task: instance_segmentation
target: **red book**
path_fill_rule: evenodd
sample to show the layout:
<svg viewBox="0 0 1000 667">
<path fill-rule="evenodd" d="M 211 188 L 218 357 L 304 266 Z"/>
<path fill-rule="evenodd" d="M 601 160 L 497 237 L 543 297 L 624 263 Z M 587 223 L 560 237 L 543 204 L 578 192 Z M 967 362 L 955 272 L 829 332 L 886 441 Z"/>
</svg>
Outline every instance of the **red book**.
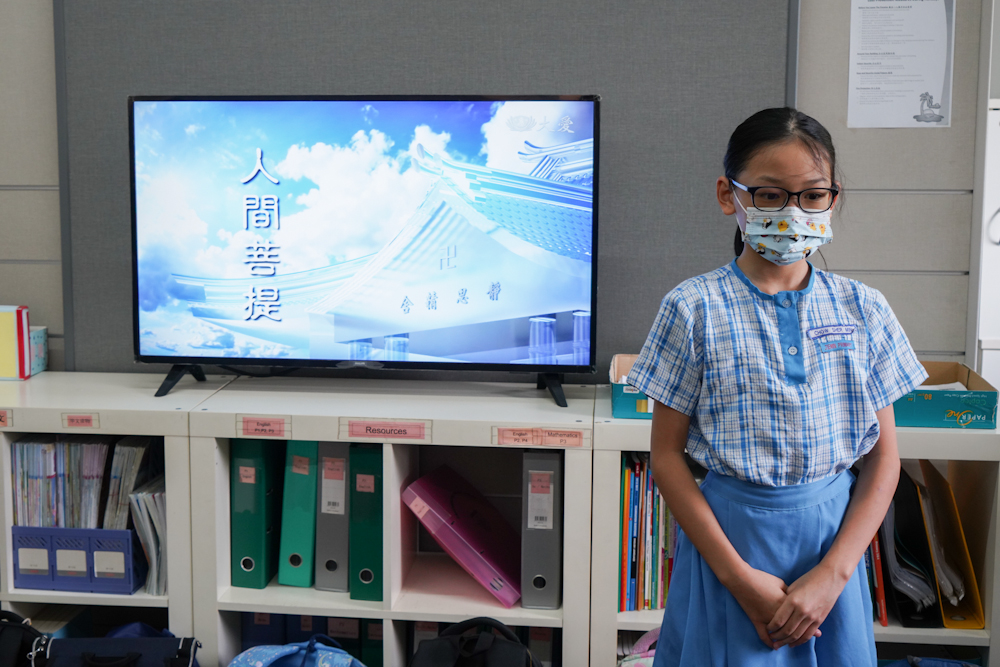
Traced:
<svg viewBox="0 0 1000 667">
<path fill-rule="evenodd" d="M 882 563 L 878 532 L 877 532 L 871 543 L 872 551 L 872 568 L 874 572 L 875 592 L 875 601 L 879 623 L 884 627 L 888 627 L 888 621 L 883 576 Z"/>
</svg>

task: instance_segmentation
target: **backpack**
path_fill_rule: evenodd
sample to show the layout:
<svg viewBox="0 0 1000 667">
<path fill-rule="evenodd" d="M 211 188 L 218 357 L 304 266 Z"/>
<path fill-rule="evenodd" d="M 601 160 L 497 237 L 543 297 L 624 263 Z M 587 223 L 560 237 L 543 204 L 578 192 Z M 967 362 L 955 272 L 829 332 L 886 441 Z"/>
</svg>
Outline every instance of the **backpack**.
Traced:
<svg viewBox="0 0 1000 667">
<path fill-rule="evenodd" d="M 652 667 L 656 651 L 655 647 L 659 638 L 660 628 L 656 628 L 644 634 L 633 647 L 630 654 L 620 659 L 617 664 L 618 667 Z"/>
<path fill-rule="evenodd" d="M 44 648 L 49 638 L 30 625 L 30 621 L 12 612 L 6 611 L 0 611 L 0 665 L 18 667 L 28 667 L 32 665 L 39 667 L 44 664 Z"/>
<path fill-rule="evenodd" d="M 435 639 L 422 640 L 408 667 L 542 667 L 539 661 L 507 626 L 491 618 L 475 618 L 449 626 Z M 491 631 L 462 636 L 465 631 L 482 625 L 495 629 L 500 633 L 499 637 Z"/>
<path fill-rule="evenodd" d="M 229 667 L 364 667 L 364 665 L 343 650 L 336 641 L 324 635 L 316 634 L 307 642 L 292 643 L 283 645 L 263 645 L 253 647 L 239 654 L 229 663 Z"/>
</svg>

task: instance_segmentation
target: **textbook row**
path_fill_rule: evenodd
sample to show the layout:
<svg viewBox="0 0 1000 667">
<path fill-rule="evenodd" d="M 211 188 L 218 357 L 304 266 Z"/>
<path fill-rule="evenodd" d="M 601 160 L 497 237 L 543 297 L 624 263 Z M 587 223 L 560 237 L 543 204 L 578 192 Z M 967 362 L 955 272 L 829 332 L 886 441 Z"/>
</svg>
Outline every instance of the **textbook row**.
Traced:
<svg viewBox="0 0 1000 667">
<path fill-rule="evenodd" d="M 374 601 L 383 600 L 383 473 L 382 446 L 334 442 L 233 439 L 230 444 L 231 586 L 260 589 L 267 587 L 277 574 L 277 584 L 349 593 L 351 599 Z M 446 463 L 408 483 L 402 491 L 402 500 L 437 545 L 508 609 L 520 601 L 523 608 L 558 609 L 561 604 L 562 572 L 563 466 L 562 451 L 518 450 L 521 461 L 521 521 L 516 529 L 480 491 Z"/>
<path fill-rule="evenodd" d="M 162 438 L 135 436 L 86 436 L 30 434 L 10 443 L 14 526 L 11 530 L 15 588 L 130 594 L 140 589 L 151 595 L 165 595 L 167 586 L 165 560 L 166 508 Z"/>
<path fill-rule="evenodd" d="M 369 667 L 383 667 L 383 621 L 379 619 L 367 619 L 242 612 L 241 617 L 241 650 L 245 651 L 255 646 L 309 641 L 313 635 L 323 634 L 337 641 L 343 649 Z M 557 628 L 539 627 L 516 627 L 512 629 L 544 667 L 562 667 L 561 630 Z M 436 637 L 450 624 L 422 621 L 418 622 L 406 622 L 406 655 L 413 656 L 422 642 Z M 470 628 L 465 634 L 487 631 L 482 628 Z"/>
</svg>

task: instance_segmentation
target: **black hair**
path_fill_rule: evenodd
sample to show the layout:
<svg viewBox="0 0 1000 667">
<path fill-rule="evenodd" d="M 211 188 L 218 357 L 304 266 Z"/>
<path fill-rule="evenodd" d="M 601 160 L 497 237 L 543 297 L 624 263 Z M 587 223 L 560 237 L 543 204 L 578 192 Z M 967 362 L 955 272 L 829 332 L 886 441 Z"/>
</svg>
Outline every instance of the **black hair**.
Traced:
<svg viewBox="0 0 1000 667">
<path fill-rule="evenodd" d="M 754 114 L 741 123 L 730 137 L 723 163 L 726 178 L 736 180 L 757 153 L 768 146 L 796 139 L 807 146 L 818 164 L 829 164 L 831 184 L 834 180 L 836 156 L 830 133 L 817 120 L 793 108 L 783 107 L 764 109 Z M 734 248 L 737 257 L 741 255 L 744 245 L 741 232 L 737 226 Z"/>
</svg>

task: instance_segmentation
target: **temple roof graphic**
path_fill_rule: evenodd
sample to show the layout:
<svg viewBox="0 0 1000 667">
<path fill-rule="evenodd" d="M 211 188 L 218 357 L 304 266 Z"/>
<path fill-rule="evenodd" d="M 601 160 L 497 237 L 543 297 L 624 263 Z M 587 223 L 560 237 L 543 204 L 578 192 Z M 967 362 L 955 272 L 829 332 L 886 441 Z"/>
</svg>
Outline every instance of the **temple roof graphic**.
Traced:
<svg viewBox="0 0 1000 667">
<path fill-rule="evenodd" d="M 525 143 L 519 159 L 534 166 L 530 176 L 447 160 L 417 147 L 415 161 L 421 169 L 438 177 L 423 201 L 393 239 L 374 254 L 313 270 L 264 278 L 211 279 L 172 274 L 170 292 L 181 297 L 195 317 L 219 327 L 267 341 L 308 350 L 310 358 L 347 358 L 338 346 L 377 337 L 477 326 L 487 323 L 590 308 L 591 299 L 593 184 L 593 140 L 587 140 L 544 148 Z M 246 321 L 247 293 L 251 285 L 279 290 L 281 323 L 264 318 Z"/>
</svg>

